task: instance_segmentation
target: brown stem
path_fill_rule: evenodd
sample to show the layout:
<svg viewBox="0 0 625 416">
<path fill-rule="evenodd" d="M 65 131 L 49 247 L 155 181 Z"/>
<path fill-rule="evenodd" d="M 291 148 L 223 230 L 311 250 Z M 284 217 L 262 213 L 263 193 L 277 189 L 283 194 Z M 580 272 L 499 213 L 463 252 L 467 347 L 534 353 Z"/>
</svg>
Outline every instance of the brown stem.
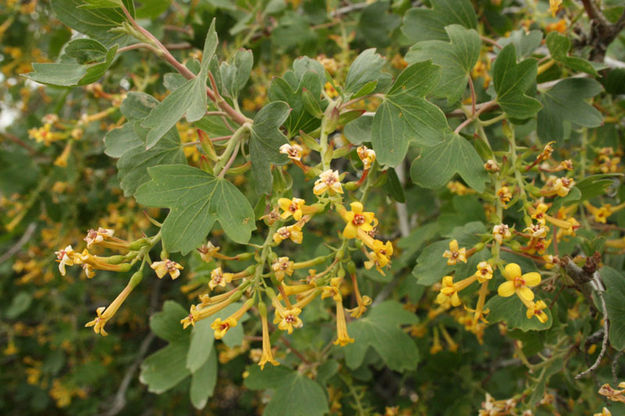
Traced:
<svg viewBox="0 0 625 416">
<path fill-rule="evenodd" d="M 150 32 L 138 24 L 126 8 L 122 6 L 121 8 L 129 22 L 131 23 L 136 30 L 145 36 L 156 45 L 159 51 L 159 54 L 182 75 L 187 79 L 191 79 L 195 78 L 195 74 L 194 74 L 174 57 L 164 45 Z M 250 120 L 242 114 L 233 108 L 224 100 L 218 102 L 219 107 L 234 121 L 240 125 L 244 124 Z M 210 88 L 206 87 L 207 96 L 213 101 L 216 101 L 216 97 L 218 93 L 214 91 Z"/>
</svg>

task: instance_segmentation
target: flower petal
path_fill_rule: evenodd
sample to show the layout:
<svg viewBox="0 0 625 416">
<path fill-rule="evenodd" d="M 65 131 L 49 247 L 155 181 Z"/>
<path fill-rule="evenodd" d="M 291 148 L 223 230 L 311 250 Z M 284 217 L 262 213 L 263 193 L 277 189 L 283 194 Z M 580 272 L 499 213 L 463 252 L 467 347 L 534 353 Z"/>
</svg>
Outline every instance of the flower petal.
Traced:
<svg viewBox="0 0 625 416">
<path fill-rule="evenodd" d="M 509 297 L 513 295 L 515 291 L 514 284 L 512 281 L 507 281 L 498 286 L 498 295 L 502 297 Z"/>
<path fill-rule="evenodd" d="M 518 288 L 516 291 L 517 294 L 521 299 L 524 303 L 533 301 L 534 297 L 534 292 L 530 289 L 529 288 L 524 286 L 525 287 Z"/>
<path fill-rule="evenodd" d="M 505 266 L 503 273 L 503 276 L 508 280 L 514 280 L 515 277 L 519 277 L 522 273 L 521 269 L 519 265 L 514 263 L 510 263 Z"/>
<path fill-rule="evenodd" d="M 525 282 L 525 285 L 529 287 L 533 287 L 538 285 L 541 281 L 541 277 L 539 273 L 535 272 L 530 272 L 523 275 L 522 278 Z"/>
</svg>

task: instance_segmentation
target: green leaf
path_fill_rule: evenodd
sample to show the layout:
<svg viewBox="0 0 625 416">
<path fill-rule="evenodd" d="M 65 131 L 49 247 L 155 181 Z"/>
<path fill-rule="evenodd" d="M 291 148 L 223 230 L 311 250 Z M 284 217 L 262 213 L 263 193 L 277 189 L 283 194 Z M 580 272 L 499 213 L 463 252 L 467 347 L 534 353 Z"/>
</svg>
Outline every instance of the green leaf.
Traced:
<svg viewBox="0 0 625 416">
<path fill-rule="evenodd" d="M 33 63 L 32 66 L 34 71 L 23 75 L 25 77 L 33 81 L 45 84 L 68 87 L 73 86 L 86 85 L 97 81 L 106 71 L 112 63 L 117 51 L 117 46 L 114 46 L 103 55 L 103 61 L 85 65 L 74 63 Z"/>
<path fill-rule="evenodd" d="M 580 200 L 588 200 L 604 194 L 609 186 L 613 184 L 618 177 L 622 177 L 624 175 L 616 173 L 618 174 L 599 174 L 587 176 L 576 184 L 576 186 L 581 193 Z"/>
<path fill-rule="evenodd" d="M 280 153 L 279 149 L 281 145 L 288 143 L 286 138 L 279 129 L 288 117 L 290 109 L 287 103 L 280 101 L 274 101 L 262 108 L 255 117 L 251 130 L 251 134 L 249 147 L 253 173 L 255 178 L 259 193 L 270 193 L 272 185 L 271 163 L 278 164 L 286 163 L 286 156 Z"/>
<path fill-rule="evenodd" d="M 281 416 L 285 415 L 300 416 L 323 416 L 329 412 L 327 397 L 321 385 L 298 372 L 282 367 L 267 367 L 263 371 L 257 366 L 251 366 L 249 370 L 249 375 L 245 380 L 245 386 L 253 390 L 275 389 L 270 401 L 265 408 L 263 416 Z"/>
<path fill-rule="evenodd" d="M 149 206 L 170 208 L 170 212 L 163 224 L 161 229 L 164 245 L 168 251 L 186 254 L 202 244 L 216 221 L 218 221 L 228 237 L 239 244 L 247 243 L 251 235 L 251 231 L 255 229 L 254 213 L 247 199 L 237 188 L 225 179 L 215 177 L 199 169 L 185 165 L 160 165 L 147 170 L 152 180 L 137 189 L 136 198 L 139 203 Z"/>
<path fill-rule="evenodd" d="M 240 308 L 242 303 L 234 303 L 229 305 L 209 318 L 199 321 L 194 327 L 191 333 L 190 347 L 188 352 L 186 366 L 193 373 L 206 363 L 212 350 L 208 348 L 214 344 L 214 331 L 210 326 L 215 319 L 219 318 L 224 320 Z M 241 345 L 244 335 L 243 326 L 239 325 L 247 319 L 245 314 L 239 321 L 238 325 L 230 329 L 223 338 L 222 341 L 230 348 Z"/>
<path fill-rule="evenodd" d="M 188 121 L 193 122 L 201 119 L 206 112 L 207 103 L 206 90 L 206 80 L 211 60 L 214 54 L 219 40 L 215 31 L 215 21 L 213 20 L 205 40 L 200 70 L 196 77 L 187 81 L 180 87 L 174 91 L 152 110 L 147 118 L 142 122 L 142 126 L 150 129 L 146 139 L 146 148 L 148 149 L 155 145 L 185 114 Z"/>
<path fill-rule="evenodd" d="M 85 4 L 78 6 L 86 9 L 92 9 L 113 8 L 118 8 L 122 6 L 121 0 L 84 0 Z"/>
<path fill-rule="evenodd" d="M 546 44 L 553 59 L 574 70 L 587 73 L 594 76 L 598 76 L 598 74 L 594 67 L 586 60 L 582 58 L 569 56 L 568 55 L 571 45 L 569 38 L 557 32 L 550 32 L 546 38 Z"/>
<path fill-rule="evenodd" d="M 190 347 L 187 356 L 186 366 L 193 373 L 205 364 L 209 357 L 214 351 L 211 347 L 214 341 L 214 331 L 211 327 L 211 325 L 214 320 L 209 318 L 197 322 L 193 328 L 191 335 Z"/>
<path fill-rule="evenodd" d="M 96 10 L 79 7 L 85 3 L 81 0 L 52 0 L 52 9 L 59 20 L 73 29 L 99 41 L 107 47 L 115 45 L 124 46 L 130 41 L 131 37 L 124 32 L 110 30 L 121 26 L 126 19 L 121 9 L 102 9 Z"/>
<path fill-rule="evenodd" d="M 359 55 L 353 62 L 349 69 L 345 83 L 345 90 L 346 94 L 351 95 L 356 93 L 367 84 L 372 81 L 377 81 L 382 75 L 381 70 L 385 63 L 385 58 L 384 58 L 375 52 L 375 48 L 371 48 L 363 51 Z"/>
<path fill-rule="evenodd" d="M 6 318 L 11 319 L 15 319 L 29 308 L 32 303 L 33 297 L 27 292 L 21 291 L 13 298 L 10 304 L 5 313 Z"/>
<path fill-rule="evenodd" d="M 526 59 L 517 64 L 515 48 L 514 44 L 509 44 L 501 50 L 494 64 L 493 73 L 494 87 L 497 94 L 497 101 L 503 110 L 511 117 L 519 119 L 525 119 L 533 116 L 540 110 L 542 106 L 540 102 L 534 98 L 527 96 L 525 93 L 535 84 L 537 72 L 537 63 L 535 59 Z"/>
<path fill-rule="evenodd" d="M 499 44 L 503 47 L 510 43 L 514 45 L 516 50 L 517 58 L 520 59 L 531 55 L 534 50 L 539 47 L 542 41 L 542 32 L 539 30 L 533 30 L 526 32 L 523 28 L 510 33 L 508 37 L 500 40 Z"/>
<path fill-rule="evenodd" d="M 548 315 L 548 321 L 543 324 L 535 317 L 528 319 L 526 315 L 526 308 L 519 298 L 515 295 L 505 298 L 494 294 L 485 304 L 485 308 L 490 310 L 487 318 L 490 323 L 493 323 L 502 321 L 506 323 L 509 328 L 519 329 L 525 332 L 532 330 L 546 330 L 552 327 L 553 320 L 551 312 L 548 308 L 543 311 Z"/>
<path fill-rule="evenodd" d="M 413 340 L 401 329 L 399 325 L 419 323 L 416 315 L 404 309 L 397 301 L 387 301 L 371 308 L 366 317 L 351 322 L 348 326 L 348 333 L 355 339 L 354 343 L 342 348 L 345 353 L 346 363 L 349 368 L 356 369 L 362 365 L 368 348 L 373 348 L 392 371 L 407 371 L 416 369 L 419 359 L 419 352 Z"/>
<path fill-rule="evenodd" d="M 147 117 L 150 113 L 159 103 L 159 101 L 151 95 L 141 92 L 130 91 L 127 95 L 120 108 L 121 113 L 130 120 L 141 120 Z"/>
<path fill-rule="evenodd" d="M 250 76 L 253 65 L 253 54 L 251 50 L 242 49 L 237 51 L 231 64 L 224 62 L 220 65 L 220 69 L 221 81 L 224 94 L 234 99 L 235 99 L 246 84 Z"/>
<path fill-rule="evenodd" d="M 169 341 L 169 345 L 157 351 L 145 359 L 141 365 L 140 381 L 148 386 L 148 391 L 159 394 L 170 389 L 175 386 L 191 374 L 185 365 L 186 358 L 189 347 L 189 332 L 183 330 L 180 321 L 189 313 L 174 301 L 166 301 L 161 312 L 154 314 L 150 319 L 150 328 L 158 337 Z"/>
<path fill-rule="evenodd" d="M 140 5 L 136 10 L 136 19 L 151 18 L 155 18 L 159 16 L 167 10 L 171 4 L 171 0 L 141 0 Z"/>
<path fill-rule="evenodd" d="M 64 46 L 63 53 L 65 55 L 76 60 L 80 64 L 88 64 L 97 61 L 105 60 L 108 49 L 98 41 L 91 39 L 84 38 L 82 39 L 74 39 L 70 41 Z"/>
<path fill-rule="evenodd" d="M 426 146 L 433 146 L 440 143 L 449 127 L 444 113 L 436 106 L 427 101 L 424 96 L 436 86 L 439 80 L 440 72 L 439 68 L 428 61 L 413 64 L 402 71 L 379 107 L 374 117 L 372 128 L 372 144 L 380 163 L 395 167 L 403 161 L 411 142 Z"/>
<path fill-rule="evenodd" d="M 444 41 L 448 40 L 447 34 L 444 28 L 451 24 L 458 24 L 471 29 L 477 29 L 477 18 L 470 0 L 431 0 L 432 9 L 428 9 L 420 7 L 411 9 L 406 12 L 402 29 L 403 33 L 414 42 L 429 40 L 440 40 Z"/>
<path fill-rule="evenodd" d="M 392 13 L 388 13 L 389 9 L 390 1 L 377 1 L 370 4 L 362 11 L 358 24 L 358 32 L 366 42 L 370 45 L 381 48 L 388 46 L 391 42 L 390 35 L 401 23 L 401 18 L 397 15 Z"/>
<path fill-rule="evenodd" d="M 570 122 L 576 125 L 587 127 L 599 127 L 603 122 L 603 116 L 596 108 L 584 101 L 602 92 L 602 85 L 594 79 L 586 78 L 568 78 L 560 81 L 552 88 L 540 95 L 543 108 L 538 114 L 538 125 L 537 130 L 538 136 L 544 140 L 564 140 L 564 122 Z"/>
<path fill-rule="evenodd" d="M 466 89 L 469 74 L 479 58 L 481 42 L 478 33 L 472 29 L 467 29 L 459 25 L 445 26 L 450 42 L 436 40 L 419 42 L 410 49 L 406 56 L 406 61 L 410 64 L 430 60 L 441 68 L 440 80 L 437 87 L 433 91 L 434 96 L 447 98 L 449 105 L 461 99 Z"/>
<path fill-rule="evenodd" d="M 155 145 L 146 151 L 144 142 L 139 138 L 135 142 L 140 144 L 127 150 L 117 162 L 118 174 L 120 181 L 120 185 L 126 196 L 134 195 L 139 187 L 150 180 L 148 169 L 153 166 L 177 164 L 183 166 L 187 162 L 180 143 L 180 139 L 176 128 L 174 127 Z M 138 121 L 135 125 L 135 133 L 138 126 Z"/>
<path fill-rule="evenodd" d="M 487 177 L 482 160 L 473 146 L 465 139 L 458 134 L 448 133 L 444 141 L 433 147 L 424 149 L 421 156 L 413 161 L 410 172 L 412 180 L 419 185 L 431 189 L 442 188 L 457 172 L 469 186 L 479 192 L 483 192 Z"/>
<path fill-rule="evenodd" d="M 372 140 L 372 126 L 374 117 L 369 115 L 364 115 L 345 125 L 343 132 L 351 144 L 359 145 Z"/>
<path fill-rule="evenodd" d="M 142 142 L 135 132 L 134 123 L 129 122 L 119 127 L 111 130 L 104 136 L 105 154 L 114 158 L 120 158 L 125 152 L 134 147 L 141 145 Z"/>
<path fill-rule="evenodd" d="M 159 337 L 172 343 L 183 342 L 188 344 L 190 335 L 188 331 L 183 330 L 183 328 L 179 321 L 188 315 L 188 311 L 174 301 L 169 300 L 164 303 L 162 311 L 155 314 L 150 318 L 150 329 Z"/>
<path fill-rule="evenodd" d="M 387 179 L 386 186 L 384 186 L 384 189 L 391 198 L 396 201 L 402 203 L 406 202 L 405 194 L 401 183 L 394 169 L 387 169 L 386 172 Z"/>
<path fill-rule="evenodd" d="M 164 392 L 174 387 L 191 374 L 185 366 L 185 359 L 188 347 L 188 343 L 180 342 L 172 343 L 154 353 L 145 359 L 141 365 L 140 381 L 148 386 L 148 391 L 159 394 Z"/>
<path fill-rule="evenodd" d="M 605 266 L 600 271 L 601 278 L 606 288 L 604 296 L 609 319 L 609 340 L 611 346 L 620 351 L 625 350 L 625 279 L 622 273 L 612 268 Z"/>
<path fill-rule="evenodd" d="M 486 229 L 483 223 L 478 221 L 474 221 L 455 228 L 445 236 L 450 238 L 432 243 L 425 246 L 418 258 L 417 263 L 411 272 L 415 276 L 419 285 L 430 286 L 435 283 L 440 282 L 443 276 L 450 274 L 455 270 L 457 275 L 462 275 L 461 270 L 466 269 L 468 273 L 473 273 L 477 264 L 480 260 L 477 254 L 471 257 L 467 264 L 461 263 L 455 266 L 447 265 L 446 259 L 443 257 L 443 253 L 448 249 L 449 243 L 452 239 L 456 239 L 460 247 L 470 247 L 482 240 L 478 235 L 486 233 Z"/>
<path fill-rule="evenodd" d="M 217 370 L 218 366 L 217 361 L 217 354 L 214 347 L 209 349 L 209 357 L 201 367 L 197 371 L 193 372 L 191 379 L 190 392 L 190 396 L 191 402 L 196 409 L 202 409 L 206 406 L 208 399 L 213 395 L 217 380 Z"/>
</svg>

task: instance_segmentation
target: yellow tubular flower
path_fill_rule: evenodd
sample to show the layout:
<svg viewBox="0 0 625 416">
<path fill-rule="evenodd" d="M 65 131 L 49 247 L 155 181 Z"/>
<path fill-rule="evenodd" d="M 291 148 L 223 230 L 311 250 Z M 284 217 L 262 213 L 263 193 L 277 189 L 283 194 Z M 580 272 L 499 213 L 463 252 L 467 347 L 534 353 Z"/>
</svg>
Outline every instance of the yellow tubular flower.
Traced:
<svg viewBox="0 0 625 416">
<path fill-rule="evenodd" d="M 222 339 L 229 329 L 237 325 L 237 320 L 230 317 L 223 321 L 219 318 L 216 318 L 211 325 L 211 327 L 214 331 L 214 339 Z"/>
<path fill-rule="evenodd" d="M 281 198 L 277 201 L 279 206 L 284 212 L 280 215 L 282 219 L 286 219 L 292 216 L 297 222 L 302 218 L 303 212 L 302 210 L 305 205 L 305 201 L 303 199 L 297 198 L 290 199 L 286 198 Z"/>
<path fill-rule="evenodd" d="M 103 336 L 109 335 L 104 329 L 105 324 L 112 318 L 136 285 L 130 282 L 116 298 L 107 308 L 103 307 L 99 307 L 96 311 L 97 317 L 93 320 L 85 324 L 85 327 L 93 327 L 94 332 Z"/>
<path fill-rule="evenodd" d="M 447 262 L 448 265 L 455 265 L 459 261 L 463 261 L 461 262 L 467 263 L 466 252 L 466 248 L 459 248 L 457 240 L 453 239 L 455 240 L 450 241 L 449 246 L 449 250 L 444 251 L 443 257 L 448 259 Z"/>
<path fill-rule="evenodd" d="M 504 267 L 503 275 L 508 280 L 500 285 L 499 284 L 498 291 L 499 296 L 504 297 L 508 297 L 515 294 L 525 303 L 533 301 L 534 297 L 534 294 L 530 288 L 536 286 L 541 283 L 541 278 L 540 274 L 536 272 L 522 273 L 520 266 L 514 263 L 510 263 Z"/>
<path fill-rule="evenodd" d="M 477 266 L 477 270 L 475 274 L 479 283 L 482 283 L 488 280 L 492 279 L 493 274 L 493 270 L 491 265 L 487 262 L 485 261 L 481 261 Z"/>
<path fill-rule="evenodd" d="M 342 303 L 342 299 L 338 299 L 340 300 L 336 300 L 336 312 L 337 334 L 337 338 L 333 345 L 345 346 L 346 345 L 354 342 L 354 338 L 349 337 L 347 330 L 346 323 L 345 312 Z"/>
<path fill-rule="evenodd" d="M 287 155 L 288 158 L 294 160 L 300 161 L 303 153 L 303 149 L 300 145 L 296 144 L 283 144 L 280 148 L 280 153 Z"/>
<path fill-rule="evenodd" d="M 356 238 L 358 234 L 358 230 L 360 229 L 366 232 L 372 231 L 377 224 L 377 220 L 373 212 L 364 212 L 363 204 L 357 201 L 350 203 L 351 211 L 347 211 L 340 204 L 338 209 L 339 213 L 347 223 L 343 231 L 343 236 L 346 238 Z"/>
<path fill-rule="evenodd" d="M 530 319 L 535 316 L 541 323 L 546 323 L 548 319 L 548 315 L 544 311 L 547 307 L 546 302 L 540 300 L 531 304 L 528 308 L 526 312 L 526 318 Z"/>
<path fill-rule="evenodd" d="M 442 287 L 439 294 L 437 296 L 435 302 L 441 305 L 446 305 L 450 304 L 455 307 L 461 305 L 462 303 L 458 295 L 458 291 L 453 281 L 453 276 L 443 276 L 442 283 Z"/>
<path fill-rule="evenodd" d="M 294 328 L 299 328 L 303 326 L 303 323 L 299 317 L 302 309 L 295 307 L 285 308 L 276 297 L 272 299 L 272 304 L 274 305 L 275 311 L 274 324 L 278 324 L 278 328 L 281 330 L 286 331 L 290 334 L 292 333 Z"/>
<path fill-rule="evenodd" d="M 220 266 L 211 272 L 211 279 L 209 282 L 209 286 L 212 291 L 215 287 L 220 286 L 225 288 L 227 283 L 230 283 L 232 280 L 232 273 L 223 273 L 223 272 Z"/>
<path fill-rule="evenodd" d="M 57 257 L 57 261 L 59 262 L 59 271 L 62 276 L 66 276 L 66 265 L 71 266 L 75 264 L 76 260 L 77 253 L 73 249 L 71 245 L 67 245 L 63 250 L 57 251 L 55 253 Z"/>
<path fill-rule="evenodd" d="M 612 416 L 612 413 L 605 407 L 604 406 L 601 413 L 595 413 L 594 416 Z"/>
<path fill-rule="evenodd" d="M 163 278 L 168 272 L 173 281 L 180 276 L 180 272 L 183 268 L 183 266 L 169 259 L 167 259 L 157 262 L 153 262 L 150 267 L 155 270 L 156 274 L 157 274 L 158 278 Z"/>
<path fill-rule="evenodd" d="M 363 145 L 357 148 L 357 153 L 361 161 L 362 161 L 364 170 L 370 169 L 372 165 L 376 158 L 376 153 L 372 150 Z"/>
<path fill-rule="evenodd" d="M 562 0 L 549 0 L 549 12 L 551 13 L 552 17 L 555 17 L 560 8 L 562 4 Z"/>
<path fill-rule="evenodd" d="M 320 195 L 326 192 L 333 193 L 343 193 L 342 186 L 340 180 L 338 171 L 329 169 L 319 174 L 319 179 L 315 182 L 314 186 L 313 191 L 315 195 Z"/>
<path fill-rule="evenodd" d="M 279 257 L 272 265 L 272 269 L 276 277 L 280 281 L 282 281 L 286 275 L 291 276 L 294 271 L 293 265 L 295 264 L 287 257 Z"/>
<path fill-rule="evenodd" d="M 239 309 L 223 321 L 219 318 L 216 318 L 211 325 L 211 328 L 215 331 L 214 335 L 215 339 L 222 339 L 230 328 L 235 327 L 242 316 L 250 309 L 253 304 L 253 299 L 248 299 Z"/>
<path fill-rule="evenodd" d="M 262 302 L 259 308 L 260 309 L 262 332 L 262 354 L 259 363 L 262 371 L 265 365 L 269 363 L 276 367 L 280 363 L 274 359 L 270 343 L 270 339 L 265 304 Z"/>
<path fill-rule="evenodd" d="M 298 224 L 294 224 L 289 226 L 280 227 L 273 236 L 273 239 L 275 243 L 279 244 L 286 239 L 290 239 L 292 241 L 297 244 L 301 244 L 303 240 L 303 236 L 302 229 Z"/>
</svg>

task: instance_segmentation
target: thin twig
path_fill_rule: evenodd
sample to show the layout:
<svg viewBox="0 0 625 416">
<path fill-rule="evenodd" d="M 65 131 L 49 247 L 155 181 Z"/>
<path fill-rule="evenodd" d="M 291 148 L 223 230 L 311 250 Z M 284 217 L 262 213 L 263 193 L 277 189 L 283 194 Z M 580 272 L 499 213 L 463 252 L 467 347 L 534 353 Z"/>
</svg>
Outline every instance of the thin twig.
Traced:
<svg viewBox="0 0 625 416">
<path fill-rule="evenodd" d="M 485 36 L 481 35 L 480 34 L 480 39 L 495 46 L 500 49 L 504 48 L 498 43 L 494 40 Z"/>
<path fill-rule="evenodd" d="M 32 222 L 27 227 L 24 233 L 20 239 L 5 253 L 0 257 L 0 264 L 7 260 L 20 251 L 23 246 L 30 240 L 37 227 L 36 223 Z"/>
<path fill-rule="evenodd" d="M 590 283 L 597 294 L 600 300 L 603 317 L 603 338 L 600 352 L 592 366 L 575 376 L 575 379 L 579 379 L 585 375 L 594 371 L 599 365 L 607 349 L 609 328 L 607 308 L 603 294 L 605 290 L 600 280 L 599 272 L 595 271 L 593 274 L 593 278 Z"/>
<path fill-rule="evenodd" d="M 470 117 L 469 117 L 457 127 L 454 131 L 455 134 L 459 134 L 462 130 L 465 127 L 474 121 L 478 119 L 481 114 L 488 109 L 490 109 L 498 105 L 496 101 L 494 100 L 483 103 L 475 113 Z"/>
<path fill-rule="evenodd" d="M 238 153 L 240 146 L 240 142 L 238 142 L 235 147 L 231 156 L 222 170 L 219 174 L 218 176 L 219 178 L 223 178 L 228 170 L 231 166 L 238 155 Z"/>
<path fill-rule="evenodd" d="M 134 376 L 134 375 L 142 361 L 155 337 L 154 333 L 150 333 L 141 344 L 137 355 L 131 366 L 127 370 L 117 391 L 113 399 L 111 407 L 106 412 L 102 413 L 102 416 L 114 416 L 120 413 L 126 405 L 126 393 Z"/>
</svg>

